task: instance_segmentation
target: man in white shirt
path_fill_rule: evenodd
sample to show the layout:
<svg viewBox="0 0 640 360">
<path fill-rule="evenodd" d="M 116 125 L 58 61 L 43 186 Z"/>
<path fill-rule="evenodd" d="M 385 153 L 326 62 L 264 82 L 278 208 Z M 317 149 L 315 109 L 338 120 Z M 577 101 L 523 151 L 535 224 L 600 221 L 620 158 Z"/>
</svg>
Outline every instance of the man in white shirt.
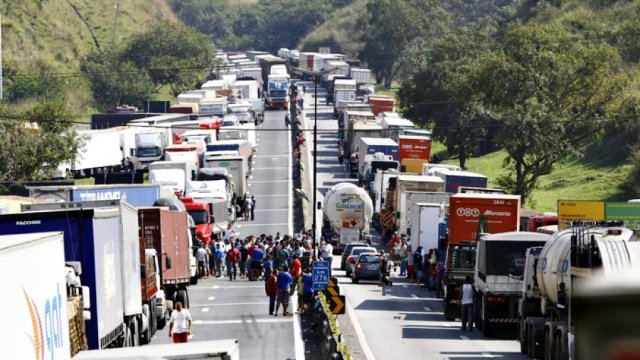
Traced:
<svg viewBox="0 0 640 360">
<path fill-rule="evenodd" d="M 230 241 L 232 237 L 236 235 L 236 233 L 234 229 L 232 229 L 232 225 L 230 224 L 228 224 L 228 228 L 223 231 L 224 240 Z"/>
<path fill-rule="evenodd" d="M 330 243 L 325 241 L 322 239 L 321 256 L 323 260 L 328 262 L 329 264 L 329 273 L 331 277 L 331 271 L 333 256 L 333 247 Z"/>
<path fill-rule="evenodd" d="M 475 290 L 472 284 L 471 276 L 466 276 L 465 281 L 463 285 L 460 297 L 461 305 L 462 330 L 465 331 L 467 330 L 466 324 L 469 323 L 468 331 L 473 331 L 474 313 L 474 296 Z"/>
<path fill-rule="evenodd" d="M 184 343 L 188 342 L 188 339 L 191 334 L 192 328 L 192 319 L 190 314 L 188 310 L 183 308 L 181 302 L 176 302 L 175 307 L 171 315 L 169 329 L 169 337 L 172 337 L 174 343 Z"/>
</svg>

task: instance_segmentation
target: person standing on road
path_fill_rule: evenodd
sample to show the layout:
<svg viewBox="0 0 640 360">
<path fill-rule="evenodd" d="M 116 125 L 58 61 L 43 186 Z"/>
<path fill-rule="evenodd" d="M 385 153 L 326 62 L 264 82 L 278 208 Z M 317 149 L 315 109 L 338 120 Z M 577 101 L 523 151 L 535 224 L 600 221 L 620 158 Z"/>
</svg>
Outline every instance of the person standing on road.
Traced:
<svg viewBox="0 0 640 360">
<path fill-rule="evenodd" d="M 256 201 L 255 196 L 252 195 L 251 198 L 251 205 L 252 203 L 250 214 L 250 219 L 252 222 L 255 218 L 255 211 Z"/>
<path fill-rule="evenodd" d="M 304 98 L 302 97 L 301 96 L 298 100 L 298 105 L 300 109 L 300 110 L 304 110 Z"/>
<path fill-rule="evenodd" d="M 423 273 L 423 263 L 422 246 L 418 246 L 415 253 L 413 255 L 414 265 L 416 277 L 416 284 L 420 286 L 420 281 L 422 281 Z"/>
<path fill-rule="evenodd" d="M 385 279 L 388 275 L 388 261 L 386 257 L 385 258 L 385 254 L 384 250 L 380 250 L 380 261 L 379 265 L 380 269 L 379 270 L 380 286 L 384 286 L 385 284 Z"/>
<path fill-rule="evenodd" d="M 231 240 L 231 237 L 235 236 L 235 232 L 236 233 L 234 229 L 232 229 L 232 224 L 228 224 L 228 228 L 223 231 L 224 240 Z"/>
<path fill-rule="evenodd" d="M 465 331 L 467 330 L 467 321 L 469 324 L 468 331 L 473 331 L 474 313 L 474 296 L 475 290 L 472 284 L 472 280 L 470 276 L 466 276 L 460 295 L 462 324 L 462 330 Z"/>
<path fill-rule="evenodd" d="M 184 343 L 188 342 L 188 339 L 192 332 L 192 319 L 190 314 L 188 310 L 184 309 L 181 302 L 175 302 L 175 308 L 171 314 L 169 328 L 169 337 L 173 338 L 173 343 Z"/>
<path fill-rule="evenodd" d="M 274 311 L 276 303 L 276 298 L 278 291 L 278 284 L 277 286 L 278 278 L 278 270 L 274 268 L 272 275 L 267 278 L 265 286 L 266 288 L 266 293 L 269 298 L 269 315 L 274 315 Z"/>
<path fill-rule="evenodd" d="M 239 262 L 240 272 L 241 278 L 242 278 L 246 277 L 247 273 L 246 265 L 248 257 L 248 248 L 246 242 L 243 244 L 239 250 L 240 254 L 240 264 Z"/>
<path fill-rule="evenodd" d="M 328 242 L 323 239 L 325 238 L 321 238 L 322 245 L 321 252 L 321 256 L 323 260 L 328 262 L 329 264 L 329 275 L 331 278 L 331 272 L 333 256 L 333 246 Z"/>
<path fill-rule="evenodd" d="M 291 263 L 291 275 L 293 279 L 290 294 L 293 295 L 296 287 L 297 286 L 299 285 L 299 281 L 301 274 L 301 262 L 300 262 L 297 254 L 293 254 L 293 259 Z"/>
<path fill-rule="evenodd" d="M 303 311 L 308 315 L 312 315 L 313 295 L 313 278 L 311 274 L 311 269 L 307 266 L 304 271 L 304 274 L 302 278 L 303 296 L 303 309 L 301 309 L 301 315 Z"/>
<path fill-rule="evenodd" d="M 277 280 L 277 299 L 275 313 L 274 315 L 277 316 L 280 305 L 282 304 L 283 308 L 283 316 L 287 316 L 290 297 L 290 289 L 292 281 L 292 277 L 288 272 L 288 267 L 283 265 L 282 272 L 278 273 Z"/>
<path fill-rule="evenodd" d="M 227 274 L 229 277 L 230 281 L 235 280 L 236 278 L 238 263 L 240 259 L 240 253 L 238 249 L 232 246 L 227 252 L 226 261 L 227 259 Z"/>
<path fill-rule="evenodd" d="M 288 111 L 285 115 L 285 120 L 284 118 L 285 123 L 285 127 L 287 127 L 288 128 L 291 122 L 290 119 L 290 115 Z"/>
<path fill-rule="evenodd" d="M 207 276 L 207 268 L 206 264 L 207 254 L 202 244 L 201 244 L 196 252 L 196 257 L 198 264 L 198 270 L 200 273 L 200 278 L 206 278 Z"/>
<path fill-rule="evenodd" d="M 407 269 L 408 251 L 408 247 L 406 243 L 406 235 L 403 234 L 401 238 L 400 259 L 400 276 L 406 276 L 407 274 Z"/>
</svg>

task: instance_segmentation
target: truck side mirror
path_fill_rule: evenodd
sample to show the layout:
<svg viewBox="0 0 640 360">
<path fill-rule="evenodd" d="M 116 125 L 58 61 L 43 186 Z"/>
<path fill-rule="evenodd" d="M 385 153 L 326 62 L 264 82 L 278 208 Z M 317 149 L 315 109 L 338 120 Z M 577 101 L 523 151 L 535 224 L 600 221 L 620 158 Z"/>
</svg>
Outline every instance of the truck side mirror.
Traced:
<svg viewBox="0 0 640 360">
<path fill-rule="evenodd" d="M 166 256 L 165 261 L 165 267 L 167 270 L 172 268 L 172 260 L 170 256 Z"/>
<path fill-rule="evenodd" d="M 132 149 L 134 148 L 130 149 L 130 156 L 136 156 L 136 149 Z"/>
<path fill-rule="evenodd" d="M 213 216 L 210 216 L 210 221 L 211 223 L 215 223 L 215 216 L 211 215 Z"/>
<path fill-rule="evenodd" d="M 191 179 L 192 181 L 196 180 L 197 176 L 197 174 L 196 170 L 192 170 L 191 173 Z"/>
</svg>

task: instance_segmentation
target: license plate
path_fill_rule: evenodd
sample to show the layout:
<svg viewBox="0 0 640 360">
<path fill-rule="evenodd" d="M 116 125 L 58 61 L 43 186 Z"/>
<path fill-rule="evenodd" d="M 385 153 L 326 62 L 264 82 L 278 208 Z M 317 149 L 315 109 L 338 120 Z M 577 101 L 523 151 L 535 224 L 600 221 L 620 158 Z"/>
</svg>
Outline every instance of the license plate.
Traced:
<svg viewBox="0 0 640 360">
<path fill-rule="evenodd" d="M 366 266 L 365 264 L 365 269 L 370 270 L 376 270 L 378 267 L 378 265 L 374 264 L 367 264 Z"/>
</svg>

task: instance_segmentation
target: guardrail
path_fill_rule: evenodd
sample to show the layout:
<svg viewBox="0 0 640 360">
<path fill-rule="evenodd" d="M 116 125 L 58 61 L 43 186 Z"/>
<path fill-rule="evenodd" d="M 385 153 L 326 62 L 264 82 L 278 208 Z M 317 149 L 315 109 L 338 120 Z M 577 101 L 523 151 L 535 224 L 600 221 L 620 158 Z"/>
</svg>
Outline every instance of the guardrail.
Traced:
<svg viewBox="0 0 640 360">
<path fill-rule="evenodd" d="M 332 313 L 330 309 L 330 306 L 323 292 L 318 292 L 316 299 L 321 304 L 313 314 L 314 328 L 317 336 L 321 338 L 320 348 L 323 359 L 344 359 L 351 360 L 347 347 L 342 341 L 342 336 L 337 319 Z"/>
</svg>

